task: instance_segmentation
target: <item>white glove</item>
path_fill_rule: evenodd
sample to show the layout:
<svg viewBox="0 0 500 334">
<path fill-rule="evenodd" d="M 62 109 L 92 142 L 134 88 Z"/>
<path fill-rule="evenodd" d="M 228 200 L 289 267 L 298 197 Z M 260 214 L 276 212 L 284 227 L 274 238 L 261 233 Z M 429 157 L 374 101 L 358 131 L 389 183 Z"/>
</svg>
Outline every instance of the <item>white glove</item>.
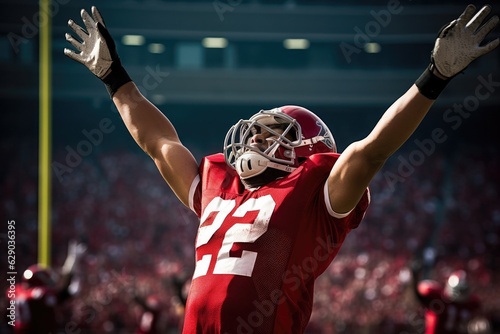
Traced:
<svg viewBox="0 0 500 334">
<path fill-rule="evenodd" d="M 69 242 L 68 249 L 68 254 L 77 258 L 81 257 L 86 252 L 87 248 L 86 244 L 80 243 L 76 242 L 78 241 L 72 240 Z"/>
<path fill-rule="evenodd" d="M 483 26 L 482 23 L 491 11 L 491 7 L 487 5 L 474 15 L 476 7 L 470 3 L 458 19 L 453 21 L 440 31 L 433 50 L 432 55 L 433 62 L 439 73 L 446 77 L 450 78 L 461 72 L 475 59 L 492 51 L 499 45 L 500 41 L 498 38 L 482 46 L 481 43 L 485 38 L 498 24 L 499 20 L 498 16 L 493 16 Z"/>
<path fill-rule="evenodd" d="M 85 26 L 86 30 L 79 26 L 72 20 L 68 20 L 68 25 L 81 40 L 81 42 L 66 32 L 65 36 L 66 40 L 75 48 L 80 52 L 78 53 L 65 47 L 64 54 L 70 58 L 84 65 L 96 76 L 103 81 L 111 98 L 117 90 L 131 79 L 123 67 L 116 50 L 115 42 L 105 26 L 104 21 L 96 6 L 91 6 L 92 18 L 83 8 L 81 11 L 81 17 Z"/>
<path fill-rule="evenodd" d="M 67 41 L 81 53 L 76 53 L 72 50 L 65 48 L 63 53 L 70 58 L 85 65 L 93 74 L 102 79 L 109 70 L 113 62 L 107 42 L 100 33 L 96 23 L 98 22 L 105 26 L 101 15 L 97 8 L 94 5 L 91 9 L 92 13 L 92 18 L 83 8 L 81 11 L 81 16 L 86 28 L 86 31 L 72 20 L 68 20 L 68 25 L 82 41 L 82 42 L 77 41 L 74 37 L 67 33 L 65 35 Z"/>
</svg>

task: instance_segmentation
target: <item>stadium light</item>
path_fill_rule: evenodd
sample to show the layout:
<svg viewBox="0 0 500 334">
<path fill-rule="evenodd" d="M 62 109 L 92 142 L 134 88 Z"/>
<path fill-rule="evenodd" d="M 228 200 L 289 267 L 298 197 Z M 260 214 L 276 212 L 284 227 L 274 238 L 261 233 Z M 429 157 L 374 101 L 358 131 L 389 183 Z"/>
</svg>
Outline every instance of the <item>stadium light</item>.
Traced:
<svg viewBox="0 0 500 334">
<path fill-rule="evenodd" d="M 373 53 L 371 54 L 379 53 L 381 50 L 381 46 L 379 43 L 373 42 L 369 42 L 371 43 L 367 43 L 364 45 L 364 49 L 366 53 Z"/>
<path fill-rule="evenodd" d="M 165 52 L 165 48 L 164 44 L 158 43 L 152 43 L 148 45 L 148 50 L 150 53 L 157 54 L 161 54 Z"/>
<path fill-rule="evenodd" d="M 285 39 L 283 42 L 283 44 L 286 49 L 305 49 L 309 48 L 310 43 L 309 42 L 307 39 Z"/>
<path fill-rule="evenodd" d="M 124 35 L 122 38 L 122 42 L 124 45 L 133 46 L 140 46 L 145 44 L 145 37 L 141 35 Z"/>
<path fill-rule="evenodd" d="M 207 37 L 203 39 L 202 42 L 203 47 L 208 48 L 226 48 L 228 44 L 228 42 L 226 38 L 208 37 Z"/>
</svg>

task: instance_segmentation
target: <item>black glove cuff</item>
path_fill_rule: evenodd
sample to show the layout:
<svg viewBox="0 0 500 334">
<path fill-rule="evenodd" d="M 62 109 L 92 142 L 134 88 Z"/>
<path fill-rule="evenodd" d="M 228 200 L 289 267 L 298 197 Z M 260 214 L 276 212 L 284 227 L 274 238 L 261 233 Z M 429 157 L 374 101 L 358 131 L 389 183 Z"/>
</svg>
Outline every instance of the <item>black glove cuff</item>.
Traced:
<svg viewBox="0 0 500 334">
<path fill-rule="evenodd" d="M 102 79 L 111 98 L 114 97 L 113 96 L 119 88 L 128 82 L 132 81 L 132 80 L 126 71 L 121 64 L 119 60 L 113 62 L 110 68 L 111 72 L 107 76 Z"/>
<path fill-rule="evenodd" d="M 433 65 L 431 63 L 422 74 L 416 81 L 415 83 L 419 90 L 421 94 L 432 100 L 438 99 L 437 98 L 444 89 L 449 82 L 450 82 L 451 78 L 446 79 L 442 79 L 432 73 L 432 69 Z"/>
</svg>

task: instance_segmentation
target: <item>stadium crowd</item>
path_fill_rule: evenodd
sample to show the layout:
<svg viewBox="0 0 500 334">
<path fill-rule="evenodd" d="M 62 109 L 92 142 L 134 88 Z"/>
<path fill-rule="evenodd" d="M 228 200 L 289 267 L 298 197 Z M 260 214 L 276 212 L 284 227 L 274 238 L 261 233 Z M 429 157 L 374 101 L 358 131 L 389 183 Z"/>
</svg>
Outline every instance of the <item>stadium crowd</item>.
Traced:
<svg viewBox="0 0 500 334">
<path fill-rule="evenodd" d="M 468 271 L 474 292 L 480 297 L 484 312 L 498 332 L 500 309 L 500 269 L 498 258 L 500 251 L 500 152 L 497 147 L 473 147 L 458 148 L 452 152 L 438 152 L 426 157 L 425 163 L 406 175 L 397 174 L 399 165 L 412 151 L 404 150 L 386 164 L 370 187 L 372 204 L 362 225 L 350 234 L 334 262 L 317 282 L 315 302 L 308 333 L 423 333 L 423 313 L 411 293 L 409 262 L 425 248 L 436 254 L 431 277 L 444 281 L 451 271 L 460 268 Z M 82 287 L 80 293 L 62 307 L 60 317 L 61 333 L 68 333 L 68 323 L 74 333 L 135 333 L 142 311 L 139 305 L 133 302 L 135 293 L 145 297 L 156 295 L 163 309 L 161 324 L 167 333 L 177 333 L 182 325 L 183 301 L 179 296 L 175 282 L 190 276 L 194 266 L 193 246 L 197 228 L 197 216 L 180 204 L 146 156 L 125 151 L 96 152 L 85 158 L 62 178 L 53 180 L 52 243 L 53 264 L 57 266 L 64 260 L 67 241 L 76 238 L 88 246 L 81 268 Z M 15 148 L 3 140 L 1 150 L 10 157 L 9 165 L 1 164 L 1 200 L 3 213 L 17 220 L 16 241 L 19 273 L 37 260 L 37 157 L 23 149 L 23 143 Z M 54 161 L 64 161 L 64 150 L 54 152 Z M 6 295 L 1 295 L 1 306 L 6 305 Z M 9 327 L 5 324 L 0 330 L 9 333 Z"/>
</svg>

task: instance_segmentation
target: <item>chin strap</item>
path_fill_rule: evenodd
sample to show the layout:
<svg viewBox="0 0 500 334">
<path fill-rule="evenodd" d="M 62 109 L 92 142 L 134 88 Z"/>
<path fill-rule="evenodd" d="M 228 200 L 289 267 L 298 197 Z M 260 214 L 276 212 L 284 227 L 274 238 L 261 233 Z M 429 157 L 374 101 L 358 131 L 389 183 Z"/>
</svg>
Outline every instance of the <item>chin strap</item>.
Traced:
<svg viewBox="0 0 500 334">
<path fill-rule="evenodd" d="M 268 165 L 271 168 L 267 168 L 260 173 L 254 176 L 244 179 L 240 178 L 243 185 L 248 189 L 255 189 L 270 183 L 271 182 L 289 175 L 291 171 L 295 170 L 295 168 L 285 166 L 273 163 L 269 163 L 274 165 L 279 168 L 275 168 Z"/>
</svg>

